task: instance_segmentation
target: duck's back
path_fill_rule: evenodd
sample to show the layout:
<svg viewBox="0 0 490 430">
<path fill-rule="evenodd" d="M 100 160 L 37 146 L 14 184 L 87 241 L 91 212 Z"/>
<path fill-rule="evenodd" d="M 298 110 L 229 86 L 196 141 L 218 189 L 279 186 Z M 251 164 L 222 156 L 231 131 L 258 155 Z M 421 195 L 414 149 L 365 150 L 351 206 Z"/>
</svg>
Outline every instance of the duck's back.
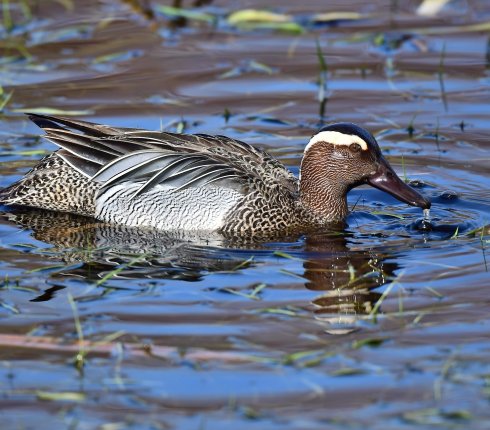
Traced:
<svg viewBox="0 0 490 430">
<path fill-rule="evenodd" d="M 32 120 L 46 131 L 46 137 L 62 148 L 45 158 L 19 182 L 0 192 L 0 201 L 10 204 L 18 204 L 89 215 L 105 221 L 135 226 L 150 226 L 168 230 L 220 230 L 230 233 L 259 233 L 284 227 L 291 221 L 297 196 L 297 180 L 284 166 L 264 152 L 248 144 L 222 136 L 189 135 L 116 128 L 62 118 L 32 115 Z"/>
</svg>

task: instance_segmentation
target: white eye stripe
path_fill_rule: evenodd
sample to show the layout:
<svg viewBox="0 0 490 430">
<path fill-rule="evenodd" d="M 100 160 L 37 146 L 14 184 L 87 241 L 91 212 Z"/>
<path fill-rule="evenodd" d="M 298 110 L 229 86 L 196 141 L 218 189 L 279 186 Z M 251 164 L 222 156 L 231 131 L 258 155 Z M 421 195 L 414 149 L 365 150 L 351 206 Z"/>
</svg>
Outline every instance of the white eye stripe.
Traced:
<svg viewBox="0 0 490 430">
<path fill-rule="evenodd" d="M 319 142 L 326 142 L 334 145 L 349 146 L 353 143 L 358 143 L 363 151 L 368 149 L 367 143 L 360 137 L 356 135 L 350 135 L 342 133 L 335 131 L 324 131 L 318 133 L 311 138 L 309 142 L 305 148 L 304 153 L 305 153 L 315 144 Z"/>
</svg>

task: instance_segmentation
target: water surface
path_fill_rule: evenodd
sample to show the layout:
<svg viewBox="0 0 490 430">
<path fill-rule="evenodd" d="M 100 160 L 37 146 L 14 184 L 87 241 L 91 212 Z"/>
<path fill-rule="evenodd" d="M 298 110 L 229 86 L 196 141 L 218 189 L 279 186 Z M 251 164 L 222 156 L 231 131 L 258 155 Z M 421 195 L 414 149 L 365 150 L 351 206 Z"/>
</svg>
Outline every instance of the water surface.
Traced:
<svg viewBox="0 0 490 430">
<path fill-rule="evenodd" d="M 18 2 L 7 2 L 14 24 L 9 33 L 4 19 L 0 81 L 5 95 L 12 93 L 0 120 L 0 186 L 6 186 L 22 175 L 55 146 L 37 137 L 40 131 L 20 113 L 26 111 L 55 112 L 114 125 L 196 133 L 224 134 L 264 147 L 297 173 L 304 145 L 319 126 L 332 121 L 355 121 L 373 132 L 396 171 L 433 202 L 430 225 L 423 223 L 421 210 L 407 206 L 372 188 L 358 188 L 349 194 L 350 215 L 345 228 L 322 235 L 251 244 L 230 242 L 218 237 L 173 238 L 162 232 L 132 230 L 70 215 L 2 207 L 0 221 L 0 414 L 4 428 L 57 428 L 334 429 L 489 428 L 489 311 L 490 179 L 488 40 L 489 11 L 485 1 L 452 2 L 434 16 L 416 15 L 418 2 L 309 2 L 288 7 L 278 2 L 200 2 L 192 9 L 200 19 L 170 18 L 135 1 L 33 2 L 30 16 Z M 267 29 L 240 29 L 226 22 L 232 12 L 246 8 L 268 8 L 304 27 L 304 33 Z M 318 41 L 327 63 L 324 114 L 320 116 Z M 316 13 L 356 11 L 361 19 L 314 22 Z M 88 344 L 83 367 L 75 365 L 81 334 Z"/>
</svg>

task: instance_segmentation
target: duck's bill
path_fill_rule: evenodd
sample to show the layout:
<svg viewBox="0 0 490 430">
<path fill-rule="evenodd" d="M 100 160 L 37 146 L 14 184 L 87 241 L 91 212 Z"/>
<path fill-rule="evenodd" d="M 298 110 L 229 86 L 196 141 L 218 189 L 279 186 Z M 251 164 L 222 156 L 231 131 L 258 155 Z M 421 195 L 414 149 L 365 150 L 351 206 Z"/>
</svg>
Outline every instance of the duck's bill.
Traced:
<svg viewBox="0 0 490 430">
<path fill-rule="evenodd" d="M 388 193 L 397 199 L 410 205 L 419 207 L 423 209 L 429 209 L 431 205 L 431 202 L 400 179 L 385 159 L 381 159 L 377 172 L 372 175 L 368 178 L 367 183 L 376 188 Z"/>
</svg>

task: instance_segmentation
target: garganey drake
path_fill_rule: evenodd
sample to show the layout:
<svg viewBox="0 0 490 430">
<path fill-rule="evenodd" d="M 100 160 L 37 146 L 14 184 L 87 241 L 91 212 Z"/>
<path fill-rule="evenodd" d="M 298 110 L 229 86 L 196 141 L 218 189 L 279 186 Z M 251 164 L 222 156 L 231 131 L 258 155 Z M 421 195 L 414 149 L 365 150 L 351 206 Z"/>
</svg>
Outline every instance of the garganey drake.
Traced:
<svg viewBox="0 0 490 430">
<path fill-rule="evenodd" d="M 430 207 L 429 201 L 402 181 L 383 156 L 375 139 L 367 130 L 350 123 L 337 123 L 326 126 L 311 138 L 305 148 L 298 179 L 277 160 L 262 150 L 241 141 L 223 136 L 181 134 L 125 128 L 118 128 L 60 117 L 32 114 L 30 118 L 46 132 L 46 137 L 61 148 L 45 157 L 19 181 L 0 191 L 0 204 L 21 205 L 91 216 L 103 221 L 139 227 L 151 227 L 171 231 L 216 231 L 226 235 L 251 236 L 311 231 L 344 219 L 348 213 L 346 194 L 353 188 L 367 183 L 392 195 L 403 202 L 426 209 Z"/>
</svg>

